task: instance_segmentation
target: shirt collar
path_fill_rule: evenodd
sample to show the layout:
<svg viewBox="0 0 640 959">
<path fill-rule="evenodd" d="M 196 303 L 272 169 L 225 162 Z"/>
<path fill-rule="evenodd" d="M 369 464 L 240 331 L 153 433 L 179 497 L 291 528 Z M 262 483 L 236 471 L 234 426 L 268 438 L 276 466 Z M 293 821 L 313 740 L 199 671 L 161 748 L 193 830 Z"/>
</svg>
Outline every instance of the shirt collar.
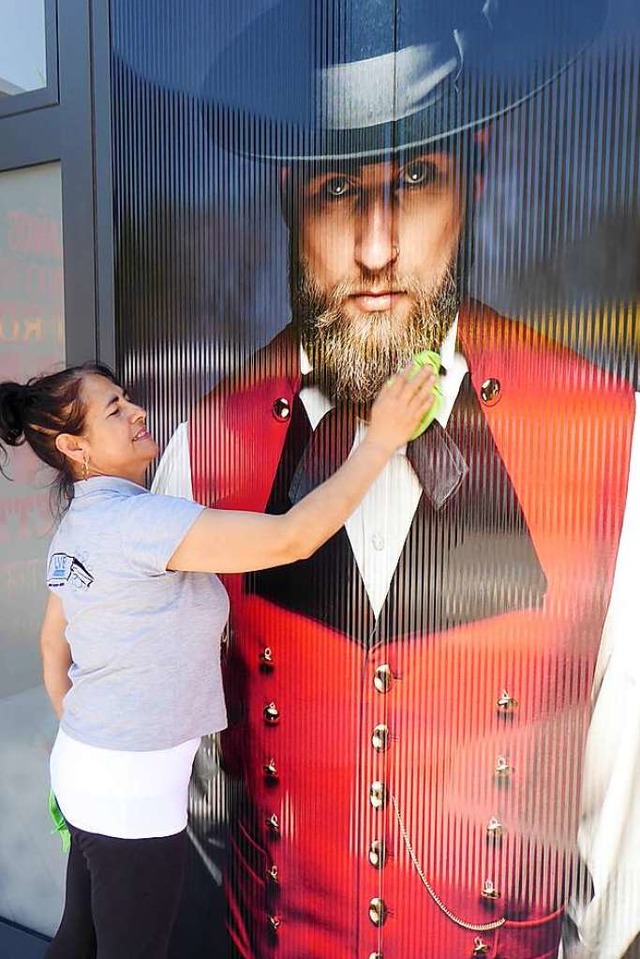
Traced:
<svg viewBox="0 0 640 959">
<path fill-rule="evenodd" d="M 86 480 L 82 480 L 74 483 L 74 500 L 83 498 L 96 493 L 108 492 L 119 493 L 126 495 L 138 495 L 149 492 L 147 489 L 134 482 L 121 477 L 101 475 L 91 477 Z"/>
<path fill-rule="evenodd" d="M 468 366 L 464 357 L 456 348 L 459 313 L 457 313 L 441 346 L 440 353 L 443 367 L 447 372 L 441 379 L 441 386 L 443 402 L 436 418 L 442 427 L 446 428 L 450 415 L 458 395 L 462 381 L 468 370 Z M 319 405 L 318 416 L 309 415 L 314 429 L 323 413 L 330 409 L 333 405 L 317 386 L 303 388 L 301 392 L 301 399 L 307 404 L 306 400 L 310 400 L 312 406 Z M 304 347 L 300 344 L 300 370 L 303 377 L 313 371 L 313 367 Z M 316 398 L 316 403 L 313 402 L 312 393 Z M 307 406 L 307 411 L 310 415 L 311 411 Z"/>
</svg>

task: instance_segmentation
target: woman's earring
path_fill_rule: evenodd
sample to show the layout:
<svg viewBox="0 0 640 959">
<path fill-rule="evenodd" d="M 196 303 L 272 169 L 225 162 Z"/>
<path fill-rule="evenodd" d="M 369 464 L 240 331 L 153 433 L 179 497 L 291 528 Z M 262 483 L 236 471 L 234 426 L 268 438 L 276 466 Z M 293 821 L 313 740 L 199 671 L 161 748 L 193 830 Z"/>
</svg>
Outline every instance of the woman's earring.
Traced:
<svg viewBox="0 0 640 959">
<path fill-rule="evenodd" d="M 82 479 L 86 481 L 89 477 L 89 467 L 88 458 L 86 452 L 83 455 L 82 475 Z"/>
</svg>

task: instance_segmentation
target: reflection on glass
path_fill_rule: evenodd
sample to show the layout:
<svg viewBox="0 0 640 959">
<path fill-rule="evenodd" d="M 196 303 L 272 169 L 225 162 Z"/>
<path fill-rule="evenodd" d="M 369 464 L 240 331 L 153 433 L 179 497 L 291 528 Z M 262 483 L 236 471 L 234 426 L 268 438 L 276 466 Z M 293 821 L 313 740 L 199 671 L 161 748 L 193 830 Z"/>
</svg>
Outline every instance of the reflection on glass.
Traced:
<svg viewBox="0 0 640 959">
<path fill-rule="evenodd" d="M 47 85 L 47 75 L 45 33 L 45 7 L 44 0 L 2 0 L 2 27 L 0 31 L 0 98 L 40 89 Z"/>
<path fill-rule="evenodd" d="M 58 923 L 62 897 L 64 860 L 50 834 L 45 804 L 48 790 L 48 751 L 55 733 L 55 721 L 42 686 L 37 637 L 46 599 L 45 574 L 46 554 L 53 527 L 46 477 L 28 448 L 13 449 L 4 469 L 11 482 L 0 475 L 0 734 L 0 765 L 6 777 L 2 792 L 2 821 L 11 822 L 11 843 L 0 843 L 0 874 L 3 878 L 2 916 L 49 935 Z M 20 381 L 64 361 L 64 349 L 61 173 L 59 162 L 28 169 L 0 173 L 0 382 L 9 379 Z"/>
<path fill-rule="evenodd" d="M 14 379 L 20 382 L 62 361 L 64 357 L 61 196 L 59 163 L 0 174 L 0 380 Z M 35 489 L 46 482 L 35 459 L 25 446 L 12 452 L 6 471 L 14 482 L 0 482 L 0 610 L 6 629 L 3 644 L 4 653 L 8 642 L 15 647 L 10 658 L 11 665 L 0 681 L 0 697 L 39 681 L 39 666 L 33 637 L 37 631 L 42 602 L 34 602 L 34 594 L 40 601 L 48 534 L 52 524 L 47 492 Z"/>
</svg>

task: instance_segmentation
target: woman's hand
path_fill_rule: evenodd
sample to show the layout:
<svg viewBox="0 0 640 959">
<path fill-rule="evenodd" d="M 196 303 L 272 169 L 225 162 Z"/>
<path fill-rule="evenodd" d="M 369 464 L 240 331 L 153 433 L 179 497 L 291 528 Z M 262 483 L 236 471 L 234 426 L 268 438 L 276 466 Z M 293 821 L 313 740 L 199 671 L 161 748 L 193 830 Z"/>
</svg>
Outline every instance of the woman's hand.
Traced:
<svg viewBox="0 0 640 959">
<path fill-rule="evenodd" d="M 423 418 L 435 401 L 435 396 L 433 390 L 438 378 L 430 366 L 423 366 L 416 374 L 414 364 L 410 364 L 382 388 L 372 407 L 369 427 L 365 441 L 378 445 L 386 451 L 392 452 L 410 440 L 416 432 Z"/>
</svg>

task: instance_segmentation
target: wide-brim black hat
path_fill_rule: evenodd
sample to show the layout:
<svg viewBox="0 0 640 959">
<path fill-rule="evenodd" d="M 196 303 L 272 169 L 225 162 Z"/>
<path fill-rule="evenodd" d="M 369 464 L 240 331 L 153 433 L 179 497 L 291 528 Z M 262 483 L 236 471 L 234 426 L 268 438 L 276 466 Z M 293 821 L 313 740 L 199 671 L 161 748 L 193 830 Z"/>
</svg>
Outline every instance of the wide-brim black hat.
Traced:
<svg viewBox="0 0 640 959">
<path fill-rule="evenodd" d="M 361 158 L 426 145 L 487 123 L 536 93 L 577 57 L 600 30 L 607 0 L 280 0 L 239 34 L 215 60 L 205 82 L 204 93 L 208 125 L 215 139 L 225 148 L 255 158 L 284 162 L 327 159 Z"/>
</svg>

